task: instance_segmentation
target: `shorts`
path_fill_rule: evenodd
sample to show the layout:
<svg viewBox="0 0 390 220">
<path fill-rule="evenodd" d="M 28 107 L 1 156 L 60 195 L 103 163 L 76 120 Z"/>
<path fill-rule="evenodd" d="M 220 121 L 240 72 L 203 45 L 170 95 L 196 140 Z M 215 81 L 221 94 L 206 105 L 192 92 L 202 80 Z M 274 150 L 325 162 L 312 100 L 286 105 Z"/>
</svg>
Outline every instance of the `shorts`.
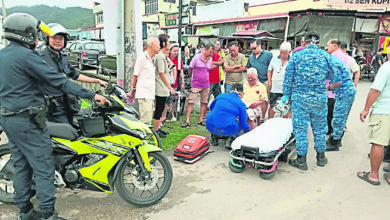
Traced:
<svg viewBox="0 0 390 220">
<path fill-rule="evenodd" d="M 155 111 L 153 117 L 154 120 L 160 120 L 162 116 L 162 114 L 165 108 L 165 105 L 167 97 L 165 97 L 155 96 L 156 100 Z"/>
<path fill-rule="evenodd" d="M 371 114 L 369 120 L 369 142 L 372 144 L 382 145 L 383 146 L 390 145 L 390 114 Z"/>
<path fill-rule="evenodd" d="M 253 109 L 251 108 L 247 109 L 247 115 L 248 119 L 252 121 L 253 120 L 258 117 L 261 117 L 261 114 L 262 112 L 260 107 L 258 107 Z"/>
<path fill-rule="evenodd" d="M 204 89 L 198 88 L 191 88 L 191 91 L 189 95 L 188 101 L 189 102 L 187 103 L 194 104 L 197 98 L 198 94 L 199 92 L 201 96 L 200 101 L 201 103 L 208 104 L 209 90 L 209 88 L 202 88 Z"/>
<path fill-rule="evenodd" d="M 140 116 L 140 120 L 144 123 L 149 124 L 151 124 L 153 114 L 153 110 L 154 100 L 150 99 L 140 98 L 142 99 L 137 99 L 138 103 Z"/>
<path fill-rule="evenodd" d="M 276 105 L 276 101 L 280 98 L 284 96 L 283 95 L 282 93 L 272 93 L 271 91 L 270 96 L 269 103 L 271 107 L 275 106 Z"/>
</svg>

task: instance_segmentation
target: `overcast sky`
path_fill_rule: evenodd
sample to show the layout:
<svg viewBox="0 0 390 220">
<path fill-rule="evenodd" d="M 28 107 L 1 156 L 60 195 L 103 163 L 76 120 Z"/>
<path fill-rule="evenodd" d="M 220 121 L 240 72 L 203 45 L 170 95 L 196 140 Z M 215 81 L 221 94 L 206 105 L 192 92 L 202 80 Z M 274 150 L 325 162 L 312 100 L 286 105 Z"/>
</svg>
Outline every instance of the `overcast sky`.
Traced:
<svg viewBox="0 0 390 220">
<path fill-rule="evenodd" d="M 16 6 L 28 6 L 41 5 L 56 6 L 61 8 L 74 7 L 80 7 L 93 9 L 93 2 L 101 2 L 104 0 L 4 0 L 7 9 Z"/>
</svg>

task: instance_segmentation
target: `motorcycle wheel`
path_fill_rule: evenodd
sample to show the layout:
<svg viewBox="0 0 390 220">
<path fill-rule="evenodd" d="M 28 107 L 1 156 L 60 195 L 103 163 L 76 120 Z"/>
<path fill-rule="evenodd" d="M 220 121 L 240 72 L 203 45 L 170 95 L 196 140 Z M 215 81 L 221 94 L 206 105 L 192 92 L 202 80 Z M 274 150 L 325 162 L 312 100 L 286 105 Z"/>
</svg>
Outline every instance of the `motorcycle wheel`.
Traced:
<svg viewBox="0 0 390 220">
<path fill-rule="evenodd" d="M 375 75 L 371 75 L 369 80 L 371 81 L 369 82 L 373 82 L 375 79 Z"/>
<path fill-rule="evenodd" d="M 124 163 L 120 168 L 118 176 L 115 182 L 116 189 L 121 197 L 127 202 L 135 205 L 141 207 L 149 206 L 154 204 L 161 200 L 165 196 L 169 190 L 172 183 L 173 174 L 172 169 L 170 163 L 166 157 L 162 152 L 150 152 L 149 155 L 152 172 L 150 173 L 151 177 L 149 180 L 140 180 L 139 176 L 140 170 L 136 163 Z"/>
<path fill-rule="evenodd" d="M 0 202 L 7 203 L 14 203 L 15 191 L 13 187 L 13 180 L 11 179 L 5 178 L 0 172 Z M 8 144 L 2 144 L 4 145 L 0 145 L 0 164 L 3 159 L 8 159 L 11 157 L 11 153 Z"/>
<path fill-rule="evenodd" d="M 160 138 L 155 130 L 151 128 L 150 130 L 151 130 L 153 134 L 148 141 L 148 144 L 155 146 L 161 149 L 162 147 L 161 139 Z"/>
</svg>

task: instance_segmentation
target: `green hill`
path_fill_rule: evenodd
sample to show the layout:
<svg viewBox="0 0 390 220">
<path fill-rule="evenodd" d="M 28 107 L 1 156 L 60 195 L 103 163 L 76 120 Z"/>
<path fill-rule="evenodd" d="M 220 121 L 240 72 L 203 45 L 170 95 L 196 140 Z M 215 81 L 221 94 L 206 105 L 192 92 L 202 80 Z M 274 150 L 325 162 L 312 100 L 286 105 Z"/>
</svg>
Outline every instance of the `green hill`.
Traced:
<svg viewBox="0 0 390 220">
<path fill-rule="evenodd" d="M 93 10 L 79 7 L 72 7 L 64 9 L 57 7 L 51 7 L 43 5 L 28 7 L 24 6 L 20 6 L 14 7 L 7 9 L 7 15 L 17 12 L 22 12 L 30 14 L 40 20 L 43 20 L 46 24 L 51 23 L 60 23 L 65 27 L 69 29 L 86 28 L 95 26 L 94 19 Z M 2 11 L 0 9 L 0 15 L 2 15 Z"/>
</svg>

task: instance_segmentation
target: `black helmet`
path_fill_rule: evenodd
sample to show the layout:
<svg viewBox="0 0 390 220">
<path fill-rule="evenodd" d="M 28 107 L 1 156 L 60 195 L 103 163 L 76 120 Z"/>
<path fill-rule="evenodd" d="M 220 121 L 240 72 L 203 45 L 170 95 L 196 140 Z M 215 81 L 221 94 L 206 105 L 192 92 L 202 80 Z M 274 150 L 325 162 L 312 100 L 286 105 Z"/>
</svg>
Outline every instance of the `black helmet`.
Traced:
<svg viewBox="0 0 390 220">
<path fill-rule="evenodd" d="M 39 21 L 34 17 L 28 14 L 24 13 L 13 13 L 6 18 L 3 25 L 5 34 L 5 39 L 12 41 L 17 41 L 28 45 L 32 48 L 35 48 L 36 44 L 36 41 L 38 37 L 38 31 L 43 30 L 47 35 L 51 34 L 50 30 L 43 22 Z"/>
<path fill-rule="evenodd" d="M 65 48 L 68 40 L 70 39 L 70 36 L 66 28 L 64 28 L 61 24 L 55 23 L 51 23 L 47 25 L 52 31 L 53 32 L 53 36 L 56 35 L 60 35 L 64 36 L 64 44 L 63 48 Z M 46 45 L 49 46 L 49 36 L 48 36 L 44 38 L 45 42 Z"/>
</svg>

